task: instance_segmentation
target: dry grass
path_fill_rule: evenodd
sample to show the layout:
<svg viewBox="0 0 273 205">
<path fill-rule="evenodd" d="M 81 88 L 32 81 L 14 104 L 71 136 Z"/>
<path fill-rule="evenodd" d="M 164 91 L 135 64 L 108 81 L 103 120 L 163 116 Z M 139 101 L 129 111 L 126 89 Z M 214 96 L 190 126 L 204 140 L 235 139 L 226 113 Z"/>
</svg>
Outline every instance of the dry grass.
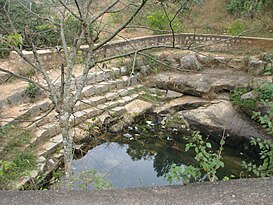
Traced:
<svg viewBox="0 0 273 205">
<path fill-rule="evenodd" d="M 182 17 L 180 17 L 184 24 L 186 28 L 185 32 L 192 32 L 196 31 L 198 33 L 225 34 L 227 34 L 227 28 L 233 24 L 237 17 L 228 13 L 226 9 L 226 6 L 229 0 L 204 0 L 201 4 L 196 5 L 192 7 L 190 12 Z M 273 38 L 273 15 L 272 11 L 268 10 L 269 11 L 263 11 L 258 14 L 255 19 L 251 19 L 250 17 L 244 16 L 238 18 L 242 23 L 246 25 L 247 32 L 243 35 L 250 36 L 269 37 Z M 141 12 L 139 16 L 133 24 L 137 25 L 141 25 L 145 24 L 146 17 L 151 13 L 157 10 L 161 9 L 160 5 L 155 3 L 154 1 L 150 1 L 144 8 Z M 125 38 L 142 36 L 152 34 L 152 32 L 144 29 L 127 29 L 120 34 Z M 118 25 L 118 18 L 116 22 L 111 21 L 111 15 L 108 15 L 105 19 L 109 25 L 109 31 L 111 31 L 110 27 L 116 28 L 114 27 Z M 126 20 L 127 14 L 123 14 L 117 17 L 121 20 Z M 169 7 L 168 9 L 175 11 L 178 7 Z"/>
<path fill-rule="evenodd" d="M 193 7 L 191 13 L 185 18 L 185 22 L 187 29 L 188 27 L 188 32 L 193 32 L 195 26 L 197 32 L 200 33 L 227 34 L 227 28 L 237 19 L 235 16 L 231 15 L 227 12 L 226 7 L 228 0 L 204 0 L 201 5 L 197 5 Z M 263 11 L 258 14 L 255 19 L 250 19 L 250 17 L 245 17 L 243 16 L 238 19 L 244 23 L 249 31 L 244 35 L 251 36 L 269 37 L 273 38 L 273 13 L 269 11 Z"/>
</svg>

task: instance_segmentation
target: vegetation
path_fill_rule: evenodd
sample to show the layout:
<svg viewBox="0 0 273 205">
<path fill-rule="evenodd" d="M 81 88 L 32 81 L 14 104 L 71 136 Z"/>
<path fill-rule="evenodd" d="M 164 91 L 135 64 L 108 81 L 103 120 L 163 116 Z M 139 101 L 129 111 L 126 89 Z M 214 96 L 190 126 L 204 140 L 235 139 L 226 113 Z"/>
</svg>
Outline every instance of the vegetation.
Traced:
<svg viewBox="0 0 273 205">
<path fill-rule="evenodd" d="M 77 185 L 79 189 L 90 189 L 90 185 L 91 186 L 96 190 L 105 190 L 113 188 L 112 184 L 111 184 L 104 178 L 98 175 L 96 170 L 92 169 L 92 170 L 85 171 L 80 173 L 76 179 L 75 180 L 74 178 L 75 182 L 79 182 L 79 184 Z"/>
<path fill-rule="evenodd" d="M 113 187 L 111 183 L 107 181 L 104 177 L 98 175 L 96 170 L 94 169 L 90 169 L 92 170 L 84 171 L 83 171 L 77 174 L 77 176 L 72 179 L 72 181 L 63 180 L 61 179 L 54 187 L 54 188 L 59 189 L 69 189 L 69 186 L 73 186 L 75 190 L 91 190 L 89 189 L 96 190 L 103 190 L 112 189 Z M 62 175 L 62 173 L 58 172 L 54 172 L 54 177 L 56 178 L 60 178 Z"/>
<path fill-rule="evenodd" d="M 258 95 L 258 102 L 263 106 L 270 109 L 269 112 L 263 113 L 261 111 L 253 112 L 252 118 L 257 120 L 262 126 L 266 131 L 268 134 L 273 135 L 273 83 L 271 82 L 264 82 L 264 83 L 260 85 L 258 89 L 256 91 Z"/>
<path fill-rule="evenodd" d="M 45 24 L 41 18 L 38 18 L 31 13 L 32 12 L 38 15 L 42 16 L 46 14 L 47 10 L 40 6 L 35 2 L 31 2 L 24 7 L 18 2 L 14 1 L 6 2 L 6 0 L 0 0 L 0 4 L 2 9 L 0 11 L 0 17 L 2 20 L 2 26 L 0 30 L 0 34 L 9 35 L 11 30 L 2 29 L 9 26 L 9 20 L 6 14 L 7 10 L 10 14 L 10 19 L 16 27 L 17 31 L 22 35 L 25 41 L 28 34 L 32 37 L 39 47 L 48 46 L 53 46 L 58 45 L 57 34 L 56 29 L 54 29 L 54 25 L 47 23 Z M 27 48 L 29 45 L 23 45 Z"/>
<path fill-rule="evenodd" d="M 192 142 L 186 145 L 185 151 L 189 151 L 192 147 L 194 150 L 196 155 L 195 155 L 194 159 L 198 162 L 198 166 L 196 167 L 192 165 L 176 166 L 178 165 L 173 164 L 169 172 L 166 176 L 166 178 L 171 184 L 174 178 L 175 179 L 182 182 L 183 184 L 187 184 L 191 181 L 203 181 L 207 179 L 212 182 L 218 180 L 217 174 L 217 170 L 222 167 L 224 167 L 224 162 L 222 161 L 222 157 L 223 145 L 226 143 L 223 136 L 220 142 L 220 148 L 216 151 L 212 151 L 212 147 L 211 143 L 204 141 L 201 136 L 199 132 L 194 132 L 192 138 Z"/>
<path fill-rule="evenodd" d="M 97 64 L 97 51 L 115 37 L 128 25 L 136 19 L 136 15 L 148 1 L 142 0 L 138 6 L 128 4 L 128 11 L 134 11 L 121 26 L 115 27 L 115 31 L 103 37 L 102 44 L 94 45 L 103 29 L 96 31 L 96 21 L 102 19 L 103 14 L 98 13 L 98 17 L 91 15 L 83 4 L 81 9 L 75 2 L 76 14 L 63 6 L 65 11 L 55 15 L 48 4 L 43 7 L 35 2 L 28 2 L 21 4 L 15 1 L 0 0 L 0 18 L 2 22 L 0 29 L 0 48 L 16 50 L 20 54 L 23 49 L 38 49 L 42 47 L 50 47 L 62 44 L 64 54 L 65 64 L 59 65 L 66 69 L 60 73 L 61 78 L 65 81 L 60 89 L 53 85 L 45 69 L 36 55 L 35 71 L 42 73 L 47 84 L 45 88 L 54 105 L 55 110 L 58 114 L 63 136 L 65 148 L 65 169 L 68 177 L 72 175 L 73 141 L 69 119 L 72 115 L 74 105 L 78 102 L 89 71 Z M 20 132 L 13 127 L 14 131 L 2 129 L 0 136 L 5 143 L 5 147 L 2 151 L 3 157 L 0 161 L 0 181 L 4 189 L 10 186 L 11 182 L 35 168 L 35 157 L 32 151 L 24 149 L 24 145 L 28 143 L 31 136 L 29 132 Z M 194 133 L 195 142 L 187 145 L 187 151 L 192 148 L 196 151 L 195 159 L 200 163 L 198 167 L 190 166 L 180 167 L 173 165 L 168 179 L 176 178 L 183 179 L 187 183 L 193 179 L 214 181 L 218 179 L 216 173 L 218 169 L 224 166 L 220 156 L 223 149 L 224 139 L 221 140 L 221 148 L 215 153 L 211 151 L 211 144 L 204 141 L 198 133 Z M 181 20 L 190 8 L 189 3 L 177 10 L 177 4 L 182 5 L 187 1 L 172 1 L 172 6 L 162 7 L 162 1 L 158 1 L 162 10 L 151 9 L 145 16 L 144 26 L 148 26 L 156 35 L 164 30 L 177 32 L 186 31 L 185 24 Z M 267 82 L 255 90 L 256 99 L 246 100 L 241 100 L 241 94 L 246 92 L 242 90 L 235 91 L 233 101 L 240 106 L 249 106 L 254 107 L 258 104 L 273 108 L 273 89 L 272 82 Z M 252 19 L 264 7 L 271 4 L 272 0 L 255 1 L 255 5 L 248 0 L 241 1 L 231 0 L 228 9 L 231 14 L 242 15 L 250 12 Z M 253 116 L 266 130 L 268 134 L 273 134 L 273 127 L 272 123 L 273 113 L 272 108 L 269 113 L 254 112 Z M 84 64 L 82 75 L 78 81 L 79 85 L 74 93 L 71 89 L 74 65 L 79 62 Z M 227 30 L 228 34 L 237 35 L 248 29 L 248 24 L 236 19 Z M 102 180 L 95 177 L 96 173 L 92 171 L 83 177 L 90 180 L 90 184 L 95 183 L 96 188 L 102 188 L 106 186 Z M 37 83 L 33 82 L 26 87 L 25 94 L 34 100 L 38 90 Z M 82 44 L 88 44 L 91 49 L 85 53 L 83 59 L 79 49 Z M 272 62 L 266 67 L 266 74 L 271 75 L 273 58 L 266 54 L 265 58 Z M 159 101 L 154 95 L 147 93 L 142 96 L 144 100 Z M 117 25 L 123 19 L 121 13 L 114 15 Z M 270 145 L 261 147 L 259 143 L 261 149 L 267 148 L 261 157 L 266 158 Z M 12 154 L 7 157 L 6 153 L 10 153 L 11 149 L 16 150 L 16 154 Z M 248 168 L 253 170 L 257 168 L 252 164 L 247 164 Z M 158 66 L 152 66 L 152 72 L 158 72 Z M 34 73 L 30 73 L 26 76 L 31 79 Z M 51 8 L 58 8 L 62 4 L 57 4 Z M 115 5 L 107 10 L 103 10 L 104 15 Z M 0 56 L 4 56 L 8 53 L 2 52 Z M 192 1 L 196 3 L 202 3 L 199 1 Z M 177 13 L 178 18 L 173 18 Z"/>
<path fill-rule="evenodd" d="M 208 1 L 196 0 L 198 1 L 189 1 L 178 13 L 176 23 L 174 21 L 173 24 L 174 28 L 178 26 L 184 32 L 210 33 L 215 34 L 233 34 L 229 27 L 238 27 L 238 20 L 244 28 L 242 35 L 251 36 L 273 37 L 272 17 L 272 0 L 259 0 L 257 9 L 253 9 L 252 3 L 255 4 L 256 0 L 220 0 L 216 1 L 212 0 Z M 171 32 L 170 27 L 168 23 L 164 23 L 167 19 L 166 13 L 170 18 L 176 13 L 178 9 L 185 1 L 166 1 L 150 0 L 143 9 L 140 15 L 133 20 L 131 28 L 127 30 L 128 34 L 137 34 L 140 32 L 147 34 L 158 33 L 165 33 L 159 29 L 164 29 L 165 32 Z M 122 19 L 126 19 L 126 12 L 111 14 L 111 23 L 118 24 Z M 162 2 L 165 6 L 165 12 L 162 6 Z M 144 29 L 144 27 L 147 27 L 151 30 Z M 236 32 L 236 35 L 241 32 Z M 214 15 L 207 15 L 212 13 Z M 158 18 L 151 18 L 156 16 Z"/>
<path fill-rule="evenodd" d="M 146 90 L 145 93 L 140 96 L 140 100 L 141 99 L 148 102 L 154 103 L 158 103 L 160 102 L 160 98 L 156 95 L 151 92 L 152 91 Z"/>
<path fill-rule="evenodd" d="M 32 100 L 36 97 L 36 93 L 40 90 L 39 89 L 34 83 L 29 83 L 27 87 L 25 89 L 25 94 Z"/>
<path fill-rule="evenodd" d="M 252 19 L 253 18 L 254 18 L 256 13 L 260 11 L 261 11 L 261 9 L 266 7 L 273 8 L 273 1 L 271 0 L 230 0 L 227 6 L 227 10 L 232 14 L 239 15 L 245 15 L 250 14 Z"/>
<path fill-rule="evenodd" d="M 268 62 L 268 63 L 265 68 L 265 72 L 264 75 L 273 75 L 273 51 L 270 53 L 265 53 L 262 58 L 264 58 L 262 59 Z"/>
<path fill-rule="evenodd" d="M 10 51 L 9 50 L 3 43 L 2 44 L 0 39 L 0 58 L 4 58 L 8 57 Z"/>
<path fill-rule="evenodd" d="M 242 167 L 247 170 L 252 172 L 258 177 L 272 177 L 273 175 L 273 145 L 272 141 L 266 140 L 262 140 L 259 138 L 252 138 L 251 141 L 251 145 L 256 146 L 258 146 L 260 151 L 259 155 L 260 157 L 260 164 L 255 163 L 251 162 L 247 163 L 248 162 L 243 162 Z"/>
<path fill-rule="evenodd" d="M 185 150 L 189 152 L 189 149 L 193 148 L 196 154 L 194 159 L 197 161 L 198 166 L 189 165 L 185 165 L 179 166 L 175 164 L 172 164 L 169 171 L 165 177 L 169 182 L 170 184 L 175 180 L 180 181 L 184 184 L 194 181 L 203 181 L 207 179 L 212 182 L 218 180 L 217 172 L 219 168 L 224 167 L 224 163 L 222 157 L 223 146 L 225 142 L 224 138 L 221 139 L 220 144 L 220 148 L 216 151 L 211 151 L 212 145 L 209 143 L 204 141 L 201 136 L 198 132 L 194 132 L 193 137 L 193 142 L 187 144 Z M 252 146 L 256 146 L 260 150 L 259 155 L 259 160 L 257 161 L 249 162 L 243 161 L 241 165 L 243 169 L 249 172 L 253 172 L 257 177 L 273 177 L 273 145 L 272 141 L 268 140 L 263 140 L 259 138 L 252 138 L 250 142 Z M 227 180 L 231 177 L 225 176 L 222 180 Z"/>
<path fill-rule="evenodd" d="M 171 29 L 170 24 L 170 20 L 168 20 L 173 18 L 174 17 L 169 17 L 162 11 L 156 11 L 147 16 L 147 24 L 149 27 L 149 28 L 153 29 L 153 33 L 156 34 L 169 33 Z M 184 31 L 184 27 L 182 23 L 177 19 L 174 19 L 176 20 L 172 23 L 172 27 L 174 30 L 174 32 L 182 32 Z"/>
<path fill-rule="evenodd" d="M 253 109 L 255 107 L 256 103 L 256 99 L 243 99 L 242 101 L 241 96 L 243 95 L 250 92 L 252 90 L 249 88 L 235 88 L 231 96 L 232 103 L 240 109 Z"/>
<path fill-rule="evenodd" d="M 259 85 L 259 87 L 252 91 L 252 97 L 246 99 L 242 99 L 241 96 L 244 94 L 248 93 L 251 89 L 243 88 L 236 88 L 233 93 L 232 96 L 232 100 L 233 104 L 237 106 L 251 115 L 253 119 L 260 123 L 262 127 L 266 130 L 267 134 L 272 135 L 273 135 L 273 83 L 270 81 L 265 81 Z M 272 75 L 272 60 L 273 62 L 272 54 L 266 54 L 265 53 L 264 58 L 268 63 L 265 69 L 265 71 L 264 75 Z M 260 110 L 262 109 L 263 111 Z"/>
<path fill-rule="evenodd" d="M 0 4 L 2 9 L 0 9 L 0 19 L 2 20 L 0 30 L 0 34 L 7 38 L 16 39 L 21 38 L 20 43 L 24 49 L 32 49 L 30 38 L 35 44 L 38 48 L 49 47 L 54 47 L 61 44 L 59 29 L 53 22 L 60 23 L 58 18 L 55 14 L 53 10 L 49 9 L 51 7 L 45 3 L 41 6 L 39 2 L 30 2 L 26 4 L 18 1 L 12 1 L 0 0 Z M 65 32 L 64 33 L 67 43 L 70 47 L 74 41 L 74 37 L 81 25 L 80 21 L 72 15 L 65 19 L 64 28 Z M 9 47 L 0 40 L 0 56 L 4 57 L 9 53 L 5 50 Z M 10 21 L 12 21 L 13 25 L 16 25 L 17 34 L 12 34 L 15 32 L 9 29 L 7 31 L 6 28 L 9 28 Z M 51 16 L 51 20 L 47 21 L 43 20 L 49 15 Z M 7 10 L 9 12 L 10 20 L 7 18 L 6 14 Z M 93 29 L 90 25 L 89 29 L 92 30 Z M 42 18 L 37 18 L 38 15 Z"/>
<path fill-rule="evenodd" d="M 239 35 L 243 34 L 244 30 L 245 32 L 246 26 L 246 25 L 239 20 L 238 19 L 236 20 L 229 26 L 227 30 L 228 34 L 233 35 Z"/>
<path fill-rule="evenodd" d="M 7 189 L 12 189 L 17 182 L 20 177 L 28 174 L 32 170 L 36 168 L 36 158 L 34 148 L 28 148 L 26 151 L 25 146 L 29 143 L 32 136 L 31 133 L 19 128 L 17 128 L 14 126 L 7 127 L 1 128 L 0 135 L 0 139 L 2 143 L 1 147 L 0 158 L 1 158 L 0 163 L 0 190 Z"/>
<path fill-rule="evenodd" d="M 118 36 L 125 27 L 131 23 L 134 18 L 142 9 L 148 0 L 140 0 L 134 4 L 127 2 L 127 6 L 132 12 L 127 19 L 118 26 L 113 26 L 114 32 L 104 32 L 103 40 L 99 43 L 95 44 L 106 24 L 100 20 L 112 10 L 117 10 L 117 4 L 119 1 L 106 2 L 104 6 L 98 6 L 93 0 L 83 1 L 37 1 L 21 1 L 1 0 L 1 41 L 6 46 L 15 52 L 34 68 L 36 72 L 42 74 L 45 85 L 38 79 L 25 78 L 2 68 L 0 70 L 20 78 L 25 81 L 31 82 L 27 88 L 26 94 L 33 98 L 35 97 L 36 89 L 35 85 L 44 90 L 54 105 L 54 109 L 58 113 L 58 123 L 63 137 L 65 173 L 67 178 L 71 178 L 73 174 L 72 162 L 73 158 L 73 141 L 72 126 L 70 120 L 73 115 L 74 106 L 81 98 L 83 88 L 86 84 L 89 71 L 101 62 L 110 60 L 104 56 L 97 55 L 102 47 Z M 54 83 L 37 51 L 41 45 L 45 46 L 52 45 L 57 46 L 60 39 L 61 49 L 58 49 L 59 53 L 63 57 L 64 61 L 57 66 L 62 68 L 59 74 L 62 81 L 61 88 L 57 87 Z M 75 65 L 78 63 L 80 54 L 84 57 L 79 59 L 83 65 L 81 74 L 77 81 L 76 89 L 74 91 L 73 81 Z M 31 48 L 34 60 L 29 58 L 23 54 L 23 48 Z M 51 39 L 50 33 L 54 35 L 58 35 L 52 39 L 59 41 L 52 44 L 52 42 L 46 42 L 47 39 Z M 82 44 L 88 46 L 83 55 L 81 51 Z M 102 25 L 97 32 L 94 28 L 97 24 Z M 120 56 L 114 56 L 113 59 L 123 56 L 121 53 Z M 18 18 L 22 13 L 23 17 Z M 41 38 L 46 35 L 45 39 Z"/>
<path fill-rule="evenodd" d="M 241 99 L 242 95 L 249 92 L 249 89 L 241 88 L 236 89 L 232 95 L 232 100 L 234 104 L 243 109 L 252 110 L 252 118 L 256 120 L 269 135 L 273 135 L 273 83 L 269 81 L 265 81 L 258 86 L 253 92 L 254 97 L 247 99 Z M 253 172 L 256 176 L 260 177 L 273 176 L 273 145 L 272 141 L 268 140 L 262 140 L 259 138 L 251 138 L 251 145 L 259 148 L 260 152 L 259 154 L 260 158 L 260 163 L 252 162 L 243 162 L 242 167 L 247 170 Z M 268 63 L 265 69 L 264 75 L 272 75 L 272 65 L 273 59 L 272 54 L 265 54 L 263 57 Z M 257 109 L 257 106 L 266 110 L 260 111 L 262 109 Z"/>
</svg>

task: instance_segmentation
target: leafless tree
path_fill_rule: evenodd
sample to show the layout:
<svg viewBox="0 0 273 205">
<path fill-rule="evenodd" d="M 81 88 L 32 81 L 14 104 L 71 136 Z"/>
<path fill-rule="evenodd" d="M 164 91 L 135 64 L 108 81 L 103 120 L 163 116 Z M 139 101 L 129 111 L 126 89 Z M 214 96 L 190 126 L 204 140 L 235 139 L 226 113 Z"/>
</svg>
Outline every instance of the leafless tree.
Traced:
<svg viewBox="0 0 273 205">
<path fill-rule="evenodd" d="M 8 45 L 10 49 L 16 52 L 38 73 L 42 76 L 46 84 L 42 84 L 38 81 L 33 80 L 7 70 L 0 68 L 0 70 L 23 80 L 34 84 L 42 89 L 53 103 L 54 107 L 52 109 L 58 113 L 58 122 L 61 129 L 63 139 L 65 170 L 65 174 L 68 179 L 72 176 L 73 144 L 72 124 L 70 122 L 71 116 L 73 116 L 73 109 L 76 103 L 81 99 L 82 91 L 86 83 L 88 76 L 90 70 L 100 63 L 114 59 L 131 55 L 134 59 L 133 68 L 135 64 L 137 54 L 141 54 L 142 56 L 151 57 L 146 54 L 140 52 L 155 48 L 168 48 L 181 49 L 176 45 L 175 38 L 175 32 L 172 25 L 174 20 L 178 14 L 190 0 L 183 1 L 173 17 L 168 16 L 170 29 L 169 30 L 173 37 L 172 45 L 159 45 L 151 46 L 128 52 L 102 58 L 97 55 L 100 50 L 112 40 L 120 35 L 123 30 L 130 27 L 130 24 L 136 16 L 142 9 L 149 0 L 111 0 L 102 2 L 98 0 L 48 0 L 32 1 L 43 7 L 48 8 L 48 12 L 41 14 L 35 12 L 32 8 L 31 1 L 17 0 L 2 0 L 6 2 L 3 10 L 8 26 L 0 22 L 0 29 L 5 32 L 1 41 Z M 25 24 L 24 31 L 19 32 L 10 15 L 11 3 L 14 2 L 32 16 L 52 26 L 58 33 L 60 39 L 61 49 L 60 53 L 64 60 L 59 66 L 59 73 L 61 80 L 61 86 L 54 84 L 54 80 L 50 78 L 39 54 L 38 47 L 34 37 L 40 34 L 35 33 Z M 128 17 L 116 28 L 106 31 L 109 26 L 102 23 L 104 17 L 111 13 L 122 12 L 125 10 L 131 11 Z M 82 72 L 76 83 L 76 90 L 73 90 L 73 71 L 79 55 L 84 59 Z M 78 26 L 71 42 L 67 39 L 66 31 L 66 23 L 69 18 L 73 18 L 77 22 Z M 27 46 L 32 52 L 35 60 L 26 57 L 23 53 L 23 48 Z M 167 16 L 167 12 L 163 4 L 169 1 L 159 1 Z M 87 45 L 83 54 L 82 52 L 81 45 Z"/>
<path fill-rule="evenodd" d="M 101 58 L 99 62 L 96 55 L 97 51 L 118 35 L 133 19 L 141 10 L 148 0 L 136 0 L 129 1 L 115 0 L 103 2 L 92 0 L 47 0 L 35 1 L 42 7 L 47 7 L 51 10 L 47 15 L 35 13 L 32 9 L 29 1 L 17 0 L 13 1 L 27 12 L 34 16 L 38 19 L 46 22 L 50 22 L 58 31 L 61 42 L 62 51 L 64 62 L 60 66 L 61 88 L 57 87 L 50 78 L 45 67 L 41 61 L 36 43 L 26 24 L 24 36 L 24 39 L 30 47 L 33 53 L 34 58 L 34 62 L 23 54 L 22 43 L 23 45 L 22 33 L 19 33 L 11 17 L 9 12 L 11 0 L 5 0 L 5 16 L 10 24 L 8 29 L 1 23 L 1 29 L 7 31 L 8 35 L 2 37 L 2 42 L 6 43 L 11 50 L 15 51 L 33 68 L 42 75 L 47 84 L 45 86 L 35 81 L 21 76 L 1 68 L 1 72 L 6 72 L 24 80 L 35 84 L 45 91 L 54 104 L 54 108 L 58 114 L 58 120 L 61 130 L 63 138 L 64 151 L 65 173 L 68 178 L 72 176 L 73 143 L 72 126 L 69 120 L 73 113 L 73 107 L 79 101 L 90 70 L 98 63 L 103 61 Z M 119 26 L 106 35 L 99 43 L 94 44 L 100 32 L 90 28 L 99 22 L 101 18 L 109 13 L 119 9 L 122 7 L 131 7 L 132 12 L 128 18 Z M 66 20 L 71 17 L 75 18 L 80 25 L 77 30 L 76 34 L 73 38 L 73 43 L 69 46 L 65 34 Z M 77 81 L 76 91 L 72 92 L 73 71 L 77 56 L 84 55 L 84 66 L 82 70 L 82 74 Z M 80 51 L 82 45 L 89 45 L 83 54 Z M 54 13 L 54 18 L 51 17 Z"/>
</svg>

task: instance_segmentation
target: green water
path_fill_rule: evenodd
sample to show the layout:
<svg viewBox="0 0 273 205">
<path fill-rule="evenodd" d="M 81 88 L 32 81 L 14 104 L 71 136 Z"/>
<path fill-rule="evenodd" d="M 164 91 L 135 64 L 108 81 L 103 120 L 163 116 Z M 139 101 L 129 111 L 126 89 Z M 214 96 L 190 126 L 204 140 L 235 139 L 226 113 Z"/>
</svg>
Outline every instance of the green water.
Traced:
<svg viewBox="0 0 273 205">
<path fill-rule="evenodd" d="M 86 155 L 80 159 L 73 161 L 74 171 L 76 177 L 80 172 L 95 169 L 96 169 L 98 174 L 103 177 L 112 184 L 114 188 L 143 187 L 169 185 L 164 177 L 169 170 L 172 163 L 183 166 L 191 164 L 196 165 L 193 151 L 185 152 L 185 147 L 187 140 L 183 139 L 192 135 L 189 131 L 182 132 L 178 132 L 174 129 L 169 130 L 153 122 L 144 120 L 137 125 L 133 125 L 119 134 L 105 134 L 101 144 L 90 149 Z M 242 173 L 240 165 L 242 161 L 248 159 L 247 156 L 236 149 L 226 146 L 224 146 L 223 159 L 225 164 L 225 168 L 221 169 L 218 175 L 220 179 L 226 176 L 233 176 L 233 178 L 239 178 Z M 213 143 L 214 148 L 219 145 Z M 172 184 L 180 184 L 180 182 L 175 182 Z"/>
</svg>

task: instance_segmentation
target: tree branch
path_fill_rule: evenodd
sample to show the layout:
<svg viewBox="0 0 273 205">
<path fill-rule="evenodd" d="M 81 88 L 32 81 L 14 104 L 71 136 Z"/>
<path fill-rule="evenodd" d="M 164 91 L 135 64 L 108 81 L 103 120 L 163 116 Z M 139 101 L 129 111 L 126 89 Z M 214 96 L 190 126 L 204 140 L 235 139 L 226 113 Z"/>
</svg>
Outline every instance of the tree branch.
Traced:
<svg viewBox="0 0 273 205">
<path fill-rule="evenodd" d="M 136 10 L 123 25 L 122 25 L 109 37 L 105 40 L 103 41 L 94 48 L 94 52 L 95 51 L 99 49 L 104 45 L 106 44 L 111 40 L 126 27 L 140 11 L 143 7 L 146 4 L 147 0 L 142 0 L 140 5 Z"/>
<path fill-rule="evenodd" d="M 10 75 L 20 79 L 26 82 L 32 83 L 39 87 L 43 90 L 49 92 L 49 90 L 45 87 L 38 83 L 28 78 L 14 73 L 5 69 L 1 68 L 0 67 L 0 71 L 3 72 L 4 72 Z"/>
<path fill-rule="evenodd" d="M 70 15 L 72 15 L 77 19 L 81 21 L 81 18 L 79 17 L 70 9 L 69 8 L 62 0 L 60 0 L 58 1 L 62 4 L 60 5 L 63 5 L 66 10 L 70 13 L 72 14 Z"/>
<path fill-rule="evenodd" d="M 34 12 L 26 6 L 19 0 L 16 1 L 19 3 L 23 8 L 24 6 L 24 10 L 25 9 L 30 13 L 37 17 L 38 18 L 43 19 L 52 23 L 55 25 L 58 25 L 59 27 L 59 24 L 51 19 L 46 17 L 41 16 Z"/>
<path fill-rule="evenodd" d="M 163 10 L 169 21 L 169 25 L 171 30 L 173 39 L 172 44 L 174 48 L 175 44 L 175 33 L 172 23 L 173 25 L 173 22 L 181 10 L 188 4 L 190 0 L 188 0 L 184 2 L 176 12 L 172 19 L 170 19 L 168 14 L 167 13 L 167 12 L 163 3 L 161 3 Z"/>
<path fill-rule="evenodd" d="M 120 0 L 115 0 L 112 4 L 107 7 L 94 17 L 91 19 L 90 24 L 92 24 L 98 19 L 106 13 L 117 4 Z"/>
</svg>

